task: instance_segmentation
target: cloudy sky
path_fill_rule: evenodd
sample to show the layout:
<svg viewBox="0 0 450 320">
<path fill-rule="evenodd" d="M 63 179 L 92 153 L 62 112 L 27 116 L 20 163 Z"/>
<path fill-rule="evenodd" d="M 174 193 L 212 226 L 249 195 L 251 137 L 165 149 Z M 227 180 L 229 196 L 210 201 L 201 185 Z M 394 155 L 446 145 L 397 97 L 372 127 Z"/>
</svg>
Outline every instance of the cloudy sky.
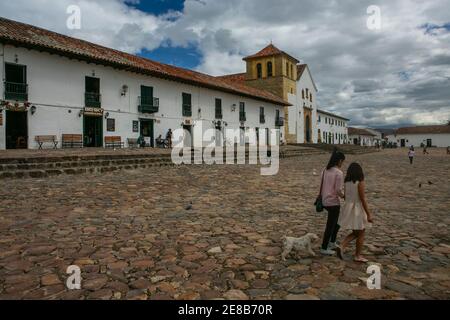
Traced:
<svg viewBox="0 0 450 320">
<path fill-rule="evenodd" d="M 423 1 L 419 0 L 339 0 L 159 0 L 0 0 L 0 16 L 28 23 L 163 62 L 193 69 L 215 75 L 242 72 L 246 69 L 241 57 L 257 52 L 272 41 L 276 46 L 309 65 L 318 88 L 320 107 L 351 118 L 353 125 L 382 126 L 397 126 L 411 124 L 435 124 L 450 120 L 450 0 Z M 66 25 L 68 5 L 77 4 L 81 9 L 81 30 L 69 30 Z M 370 30 L 367 26 L 367 7 L 377 5 L 381 11 L 381 30 Z"/>
</svg>

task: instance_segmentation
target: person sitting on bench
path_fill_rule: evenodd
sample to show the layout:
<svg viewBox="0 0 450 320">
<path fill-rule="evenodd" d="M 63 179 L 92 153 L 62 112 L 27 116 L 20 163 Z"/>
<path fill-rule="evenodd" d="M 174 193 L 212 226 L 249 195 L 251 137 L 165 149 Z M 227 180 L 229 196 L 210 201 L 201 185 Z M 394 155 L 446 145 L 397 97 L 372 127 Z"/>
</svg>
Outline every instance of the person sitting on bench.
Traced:
<svg viewBox="0 0 450 320">
<path fill-rule="evenodd" d="M 167 142 L 167 140 L 162 139 L 162 135 L 160 134 L 156 140 L 156 146 L 159 148 L 166 148 Z"/>
</svg>

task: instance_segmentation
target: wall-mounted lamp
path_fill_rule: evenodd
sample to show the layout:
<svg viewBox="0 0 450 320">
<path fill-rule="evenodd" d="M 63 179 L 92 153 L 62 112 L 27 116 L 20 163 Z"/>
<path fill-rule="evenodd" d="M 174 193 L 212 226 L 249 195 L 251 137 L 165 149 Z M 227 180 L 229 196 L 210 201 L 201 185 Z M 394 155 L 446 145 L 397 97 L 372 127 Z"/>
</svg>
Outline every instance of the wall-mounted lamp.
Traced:
<svg viewBox="0 0 450 320">
<path fill-rule="evenodd" d="M 106 112 L 105 115 L 105 119 L 108 119 L 109 115 L 110 115 L 109 112 Z"/>
<path fill-rule="evenodd" d="M 122 87 L 121 97 L 122 96 L 126 96 L 127 93 L 129 88 L 127 84 L 126 86 L 125 83 Z"/>
<path fill-rule="evenodd" d="M 233 104 L 231 107 L 231 111 L 234 112 L 236 111 L 236 104 Z"/>
<path fill-rule="evenodd" d="M 15 58 L 14 59 L 15 63 L 18 63 L 19 61 L 18 56 L 19 55 L 15 54 Z"/>
<path fill-rule="evenodd" d="M 92 77 L 95 77 L 96 75 L 95 70 L 92 70 Z"/>
<path fill-rule="evenodd" d="M 31 106 L 30 111 L 32 116 L 33 115 L 36 113 L 36 108 L 37 110 L 36 106 L 32 105 L 34 106 Z"/>
<path fill-rule="evenodd" d="M 80 117 L 82 117 L 84 115 L 84 111 L 82 110 L 81 109 L 78 115 Z"/>
</svg>

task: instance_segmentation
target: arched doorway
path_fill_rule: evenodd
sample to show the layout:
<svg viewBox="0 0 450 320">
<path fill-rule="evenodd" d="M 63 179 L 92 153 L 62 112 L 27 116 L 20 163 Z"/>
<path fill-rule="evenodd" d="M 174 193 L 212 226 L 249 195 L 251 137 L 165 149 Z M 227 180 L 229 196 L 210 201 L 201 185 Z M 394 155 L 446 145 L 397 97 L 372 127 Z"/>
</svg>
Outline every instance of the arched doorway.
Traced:
<svg viewBox="0 0 450 320">
<path fill-rule="evenodd" d="M 311 119 L 309 115 L 307 115 L 305 119 L 305 139 L 306 143 L 310 143 L 311 141 Z"/>
</svg>

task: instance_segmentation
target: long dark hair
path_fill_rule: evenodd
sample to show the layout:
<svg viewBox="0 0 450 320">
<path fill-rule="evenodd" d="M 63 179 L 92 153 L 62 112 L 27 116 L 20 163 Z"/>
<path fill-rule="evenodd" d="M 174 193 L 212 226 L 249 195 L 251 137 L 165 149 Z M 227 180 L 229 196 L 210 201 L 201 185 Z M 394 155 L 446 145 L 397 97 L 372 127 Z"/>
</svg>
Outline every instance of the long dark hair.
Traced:
<svg viewBox="0 0 450 320">
<path fill-rule="evenodd" d="M 354 162 L 355 163 L 351 163 L 347 170 L 347 173 L 345 178 L 345 182 L 350 182 L 351 180 L 354 184 L 357 181 L 361 182 L 364 181 L 364 175 L 362 167 L 358 163 Z"/>
<path fill-rule="evenodd" d="M 328 170 L 335 166 L 340 162 L 338 161 L 344 161 L 345 159 L 345 155 L 341 152 L 336 149 L 338 148 L 335 148 L 332 154 L 326 169 Z"/>
</svg>

